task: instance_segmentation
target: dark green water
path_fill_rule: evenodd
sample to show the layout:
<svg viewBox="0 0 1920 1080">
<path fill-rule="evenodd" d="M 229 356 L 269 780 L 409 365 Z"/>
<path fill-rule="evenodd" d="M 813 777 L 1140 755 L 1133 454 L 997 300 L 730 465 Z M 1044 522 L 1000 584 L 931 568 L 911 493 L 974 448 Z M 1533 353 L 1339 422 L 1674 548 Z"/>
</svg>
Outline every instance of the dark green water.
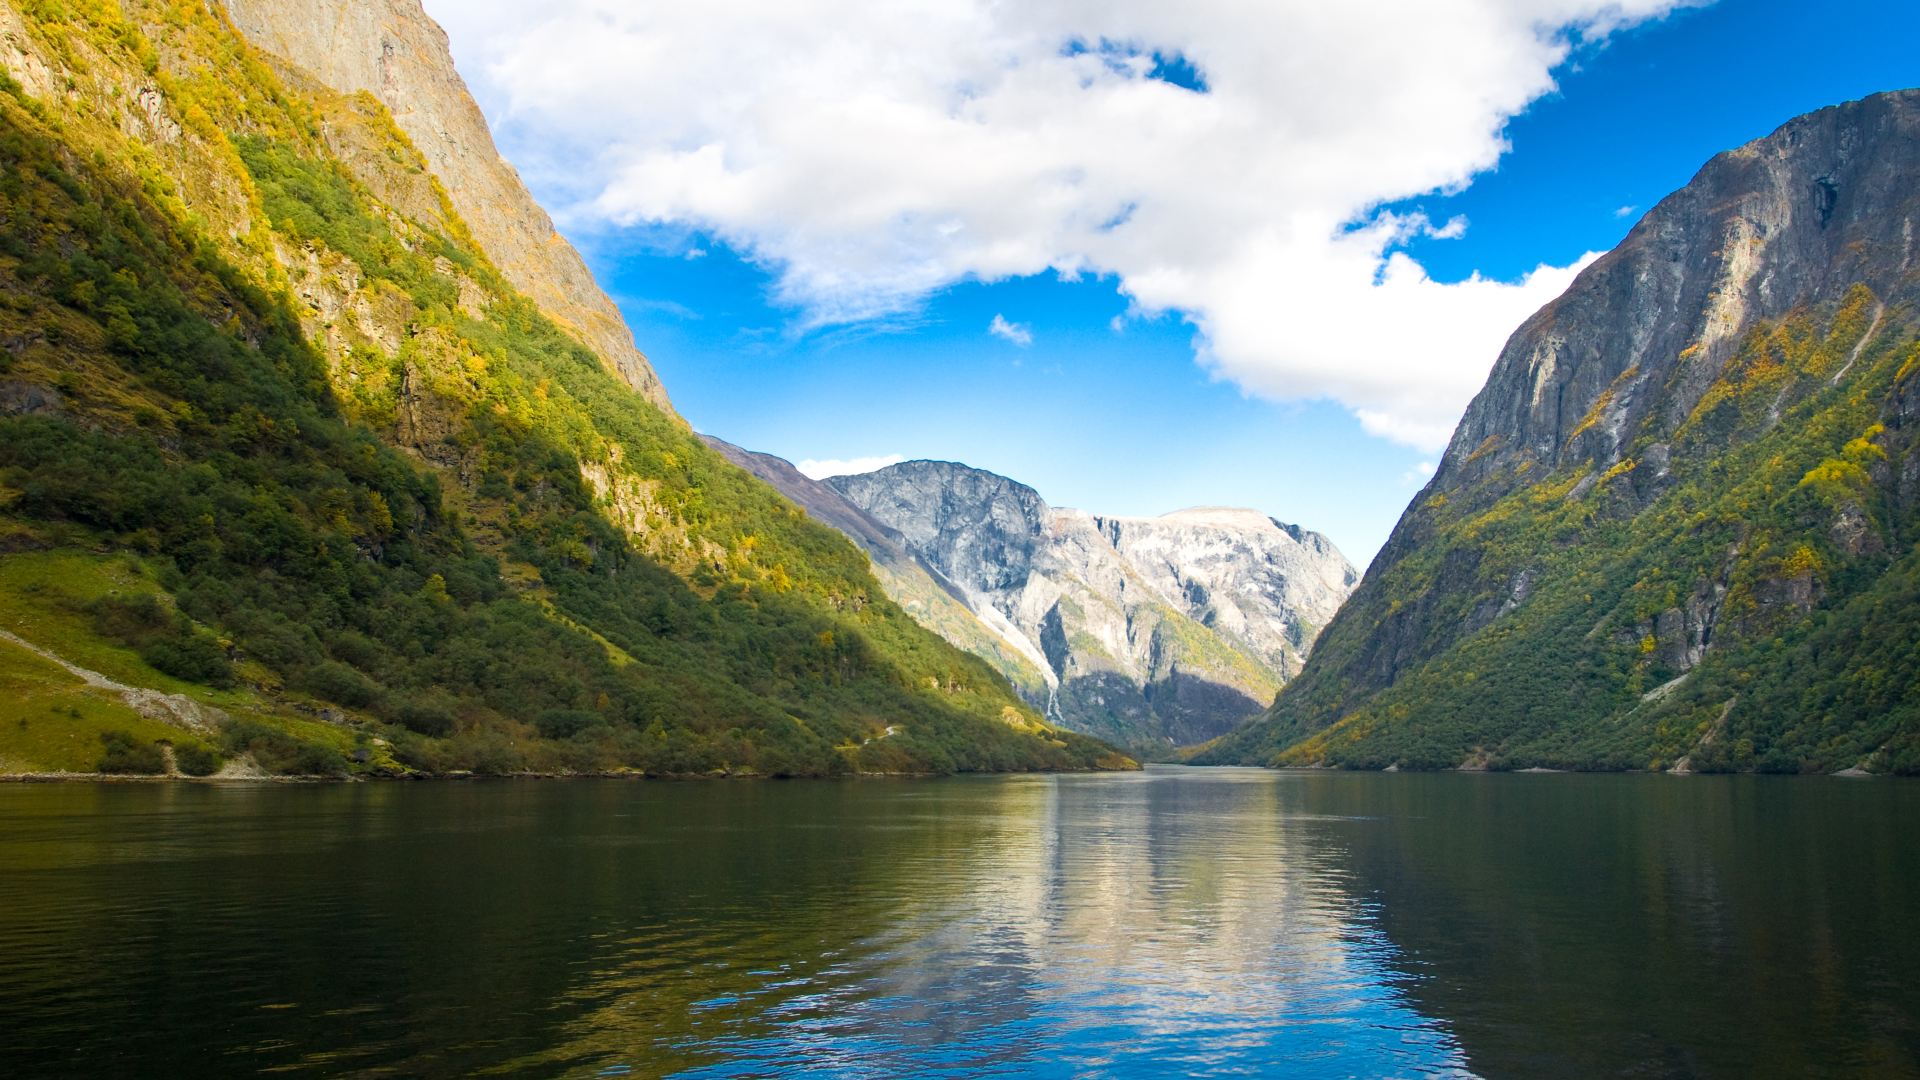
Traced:
<svg viewBox="0 0 1920 1080">
<path fill-rule="evenodd" d="M 436 1075 L 984 1075 L 1589 1076 L 1920 1075 L 1920 784 L 1830 779 L 1298 774 L 1166 768 L 1139 775 L 826 783 L 519 782 L 291 787 L 0 786 L 0 1075 L 185 1076 L 260 1073 Z"/>
</svg>

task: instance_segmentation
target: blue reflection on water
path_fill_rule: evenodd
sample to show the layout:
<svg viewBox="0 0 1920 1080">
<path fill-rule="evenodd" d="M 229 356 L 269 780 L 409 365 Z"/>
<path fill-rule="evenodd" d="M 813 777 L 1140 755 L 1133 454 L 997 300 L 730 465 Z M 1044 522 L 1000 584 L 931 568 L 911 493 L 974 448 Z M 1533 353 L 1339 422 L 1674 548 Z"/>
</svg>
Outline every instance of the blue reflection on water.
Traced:
<svg viewBox="0 0 1920 1080">
<path fill-rule="evenodd" d="M 676 1049 L 711 1061 L 681 1074 L 697 1078 L 808 1073 L 877 1078 L 926 1073 L 995 1076 L 1287 1075 L 1308 1077 L 1467 1075 L 1464 1056 L 1444 1026 L 1417 1013 L 1406 998 L 1394 947 L 1374 924 L 1368 904 L 1350 892 L 1323 817 L 1290 811 L 1284 779 L 1274 775 L 1156 769 L 1140 777 L 997 781 L 999 796 L 985 807 L 971 801 L 972 788 L 886 820 L 923 815 L 976 825 L 962 841 L 917 852 L 905 870 L 925 891 L 890 897 L 889 924 L 808 978 L 781 972 L 756 990 L 696 1003 L 702 1009 L 730 1009 L 725 1027 L 680 1040 Z M 800 921 L 815 917 L 815 895 L 787 913 Z"/>
</svg>

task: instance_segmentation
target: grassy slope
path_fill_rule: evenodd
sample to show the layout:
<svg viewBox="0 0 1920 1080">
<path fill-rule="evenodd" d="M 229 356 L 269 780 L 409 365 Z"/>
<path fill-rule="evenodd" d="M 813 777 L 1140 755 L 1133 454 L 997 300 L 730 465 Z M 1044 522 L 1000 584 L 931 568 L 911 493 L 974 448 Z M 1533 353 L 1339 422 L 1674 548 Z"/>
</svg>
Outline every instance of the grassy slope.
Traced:
<svg viewBox="0 0 1920 1080">
<path fill-rule="evenodd" d="M 1907 313 L 1891 310 L 1864 346 L 1875 298 L 1858 288 L 1844 304 L 1758 328 L 1673 441 L 1673 475 L 1659 481 L 1635 473 L 1651 439 L 1644 437 L 1607 473 L 1544 476 L 1475 514 L 1438 501 L 1418 509 L 1429 539 L 1356 600 L 1364 606 L 1316 644 L 1317 663 L 1283 694 L 1270 716 L 1209 748 L 1199 760 L 1348 766 L 1650 768 L 1828 771 L 1862 764 L 1883 771 L 1920 772 L 1920 556 L 1911 542 L 1920 523 L 1910 497 L 1899 494 L 1908 438 L 1895 418 L 1920 364 Z M 1711 651 L 1691 673 L 1674 666 L 1659 620 L 1697 596 L 1719 604 Z M 1433 658 L 1401 672 L 1389 688 L 1369 695 L 1336 676 L 1382 643 Z M 1450 606 L 1404 622 L 1458 638 L 1397 644 L 1389 630 L 1402 612 L 1437 603 Z M 1843 520 L 1863 523 L 1865 538 L 1847 542 Z M 1530 593 L 1510 604 L 1523 571 L 1533 583 Z M 1832 381 L 1858 345 L 1858 357 L 1835 386 Z"/>
<path fill-rule="evenodd" d="M 143 714 L 116 692 L 94 686 L 71 670 L 9 640 L 0 643 L 0 773 L 93 772 L 104 757 L 103 736 L 126 732 L 142 743 L 164 742 L 176 748 L 200 747 L 218 758 L 236 755 L 262 727 L 285 734 L 289 741 L 331 752 L 322 771 L 396 774 L 405 771 L 374 732 L 315 720 L 326 704 L 301 695 L 269 699 L 249 688 L 218 689 L 173 677 L 152 667 L 132 648 L 105 639 L 98 631 L 92 611 L 102 599 L 146 596 L 167 599 L 142 558 L 129 554 L 109 555 L 71 550 L 8 553 L 0 562 L 0 628 L 45 650 L 50 644 L 62 660 L 120 684 L 188 697 L 238 721 L 217 732 L 196 732 Z"/>
<path fill-rule="evenodd" d="M 0 373 L 27 413 L 0 419 L 0 523 L 11 573 L 0 575 L 0 605 L 36 612 L 22 637 L 120 669 L 128 681 L 165 686 L 167 666 L 242 715 L 220 751 L 284 760 L 249 717 L 301 744 L 392 745 L 401 762 L 423 769 L 828 772 L 1077 767 L 1123 764 L 1101 745 L 1044 727 L 985 666 L 919 628 L 880 592 L 856 548 L 717 456 L 672 419 L 642 402 L 495 274 L 443 200 L 411 218 L 372 193 L 436 190 L 377 105 L 288 88 L 199 4 L 27 4 L 37 44 L 64 72 L 73 92 L 51 103 L 12 85 L 0 97 Z M 99 591 L 40 602 L 62 575 L 49 561 L 84 554 L 104 566 L 135 566 L 165 602 L 118 645 Z M 159 86 L 167 108 L 145 141 L 125 85 Z M 291 712 L 306 699 L 338 705 L 344 724 L 317 736 Z M 75 762 L 23 737 L 0 747 L 21 768 Z M 16 657 L 5 671 L 60 696 L 59 680 Z M 349 171 L 332 154 L 341 145 L 378 148 Z"/>
</svg>

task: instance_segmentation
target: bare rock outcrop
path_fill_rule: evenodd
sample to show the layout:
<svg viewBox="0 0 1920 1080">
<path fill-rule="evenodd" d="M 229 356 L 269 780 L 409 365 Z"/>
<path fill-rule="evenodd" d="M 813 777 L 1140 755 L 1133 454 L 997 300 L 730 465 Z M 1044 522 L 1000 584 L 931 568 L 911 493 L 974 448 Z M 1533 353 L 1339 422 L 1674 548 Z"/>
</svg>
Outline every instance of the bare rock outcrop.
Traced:
<svg viewBox="0 0 1920 1080">
<path fill-rule="evenodd" d="M 1217 736 L 1260 710 L 1302 664 L 1317 634 L 1358 580 L 1355 570 L 1324 537 L 1249 510 L 1201 507 L 1154 518 L 1113 517 L 1050 507 L 1030 486 L 952 462 L 914 461 L 870 473 L 830 478 L 825 485 L 898 535 L 906 548 L 956 589 L 969 608 L 1021 651 L 1042 659 L 1048 694 L 1039 704 L 1061 724 L 1141 748 L 1194 744 Z"/>
</svg>

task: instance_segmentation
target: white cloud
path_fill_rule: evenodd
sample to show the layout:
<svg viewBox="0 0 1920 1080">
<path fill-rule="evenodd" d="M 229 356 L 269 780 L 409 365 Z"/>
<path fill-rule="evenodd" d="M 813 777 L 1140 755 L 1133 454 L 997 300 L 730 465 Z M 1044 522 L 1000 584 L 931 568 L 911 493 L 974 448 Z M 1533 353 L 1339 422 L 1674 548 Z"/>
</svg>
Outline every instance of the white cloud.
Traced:
<svg viewBox="0 0 1920 1080">
<path fill-rule="evenodd" d="M 767 267 L 808 326 L 859 321 L 912 309 L 931 289 L 1042 272 L 1111 274 L 1138 313 L 1177 312 L 1195 325 L 1199 361 L 1253 393 L 1276 399 L 1335 398 L 1374 432 L 1422 448 L 1440 447 L 1508 332 L 1570 280 L 1574 267 L 1542 266 L 1519 281 L 1436 282 L 1398 247 L 1411 236 L 1459 237 L 1467 225 L 1382 213 L 1381 204 L 1437 190 L 1457 190 L 1500 159 L 1506 121 L 1549 91 L 1575 37 L 1590 41 L 1663 13 L 1685 0 L 1379 0 L 1369 3 L 1112 0 L 899 0 L 715 0 L 702 4 L 632 4 L 615 0 L 428 0 L 494 111 L 500 139 L 574 224 L 694 228 Z M 1184 56 L 1205 79 L 1205 94 L 1151 78 L 1154 52 Z"/>
<path fill-rule="evenodd" d="M 1017 346 L 1024 347 L 1031 345 L 1034 338 L 1029 325 L 1010 322 L 1001 314 L 996 314 L 988 327 L 988 332 Z"/>
<path fill-rule="evenodd" d="M 1623 219 L 1633 215 L 1637 211 L 1638 206 L 1629 204 L 1623 205 L 1615 209 L 1613 216 L 1617 218 Z"/>
<path fill-rule="evenodd" d="M 859 457 L 850 459 L 807 459 L 797 462 L 795 466 L 801 473 L 816 480 L 834 476 L 872 472 L 905 461 L 902 454 L 891 454 L 880 456 Z"/>
</svg>

